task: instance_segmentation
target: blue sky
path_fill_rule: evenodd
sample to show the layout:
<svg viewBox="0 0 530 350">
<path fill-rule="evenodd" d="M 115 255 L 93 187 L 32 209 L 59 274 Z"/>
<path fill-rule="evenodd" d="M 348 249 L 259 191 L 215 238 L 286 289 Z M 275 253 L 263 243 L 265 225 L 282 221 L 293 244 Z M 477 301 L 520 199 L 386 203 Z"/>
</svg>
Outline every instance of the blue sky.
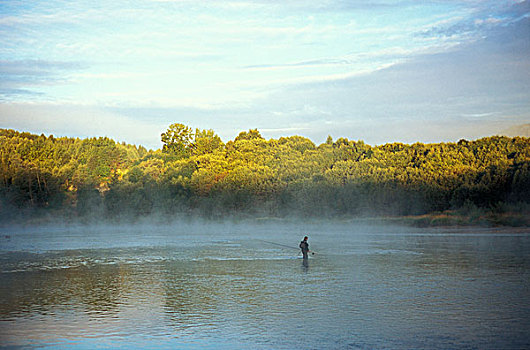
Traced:
<svg viewBox="0 0 530 350">
<path fill-rule="evenodd" d="M 434 142 L 472 139 L 501 132 L 509 127 L 530 122 L 530 4 L 528 0 L 448 0 L 426 1 L 398 0 L 307 1 L 297 0 L 271 1 L 257 0 L 195 1 L 179 0 L 93 1 L 0 1 L 0 127 L 63 136 L 105 136 L 155 149 L 160 147 L 160 135 L 173 121 L 204 129 L 213 129 L 227 142 L 241 131 L 257 127 L 267 138 L 302 134 L 320 144 L 328 135 L 379 144 L 389 142 Z"/>
</svg>

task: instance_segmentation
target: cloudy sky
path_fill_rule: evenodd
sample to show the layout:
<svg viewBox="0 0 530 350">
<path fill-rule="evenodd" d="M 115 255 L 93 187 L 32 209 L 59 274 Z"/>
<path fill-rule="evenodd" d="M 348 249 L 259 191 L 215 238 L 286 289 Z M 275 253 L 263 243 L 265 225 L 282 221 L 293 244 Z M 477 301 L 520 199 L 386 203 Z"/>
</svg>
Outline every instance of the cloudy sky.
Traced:
<svg viewBox="0 0 530 350">
<path fill-rule="evenodd" d="M 368 143 L 457 141 L 462 138 L 472 139 L 501 132 L 509 127 L 530 122 L 530 0 L 318 0 L 218 0 L 51 1 L 0 0 L 0 127 L 61 136 L 105 136 L 155 149 L 160 147 L 160 135 L 170 123 L 179 122 L 202 129 L 213 129 L 227 142 L 241 131 L 257 127 L 266 138 L 294 135 L 307 136 L 318 144 L 328 136 L 364 140 Z"/>
</svg>

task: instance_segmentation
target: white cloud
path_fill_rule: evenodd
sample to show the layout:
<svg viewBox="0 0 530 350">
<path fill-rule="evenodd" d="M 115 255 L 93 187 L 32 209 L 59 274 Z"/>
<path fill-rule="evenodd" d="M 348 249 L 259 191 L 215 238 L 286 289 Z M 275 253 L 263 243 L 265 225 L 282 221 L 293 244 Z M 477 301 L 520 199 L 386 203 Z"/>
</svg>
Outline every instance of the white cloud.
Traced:
<svg viewBox="0 0 530 350">
<path fill-rule="evenodd" d="M 483 118 L 493 116 L 499 114 L 498 112 L 484 112 L 480 113 L 463 113 L 462 116 L 468 118 Z"/>
<path fill-rule="evenodd" d="M 206 128 L 220 127 L 226 135 L 233 129 L 259 126 L 271 132 L 303 130 L 309 136 L 349 129 L 370 132 L 377 127 L 390 127 L 379 121 L 400 120 L 415 126 L 414 119 L 428 119 L 438 112 L 438 118 L 470 116 L 495 111 L 499 113 L 486 117 L 493 119 L 505 115 L 525 116 L 528 81 L 524 82 L 529 55 L 515 56 L 527 40 L 527 31 L 521 30 L 528 21 L 528 2 L 492 1 L 329 1 L 319 2 L 295 1 L 237 0 L 208 2 L 142 0 L 135 2 L 101 2 L 98 6 L 76 1 L 32 2 L 23 7 L 12 2 L 0 16 L 0 100 L 13 102 L 3 104 L 1 110 L 20 120 L 9 119 L 4 113 L 1 121 L 22 129 L 65 130 L 63 123 L 71 122 L 73 130 L 102 134 L 110 126 L 117 137 L 140 138 L 136 128 L 149 130 L 149 123 L 136 116 L 109 112 L 109 107 L 157 109 L 166 108 L 172 116 L 159 121 L 158 129 L 171 118 L 182 118 L 178 111 L 189 111 L 188 121 L 198 120 Z M 514 32 L 520 42 L 509 49 L 491 52 L 508 42 Z M 475 46 L 476 52 L 467 51 L 472 43 L 481 43 L 485 37 L 493 38 L 487 46 Z M 512 28 L 510 33 L 496 34 L 501 28 Z M 75 121 L 68 120 L 67 114 L 80 116 Z M 27 102 L 41 105 L 41 111 Z M 145 139 L 150 145 L 159 142 Z"/>
</svg>

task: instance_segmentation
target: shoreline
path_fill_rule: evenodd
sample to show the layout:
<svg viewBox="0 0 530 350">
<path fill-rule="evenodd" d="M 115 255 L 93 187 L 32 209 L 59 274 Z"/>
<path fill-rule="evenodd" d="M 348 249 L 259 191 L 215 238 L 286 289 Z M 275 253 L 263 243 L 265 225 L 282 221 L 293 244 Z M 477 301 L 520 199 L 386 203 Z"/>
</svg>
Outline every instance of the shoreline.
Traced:
<svg viewBox="0 0 530 350">
<path fill-rule="evenodd" d="M 364 226 L 368 227 L 395 226 L 400 227 L 442 229 L 489 229 L 499 231 L 509 230 L 514 231 L 530 232 L 530 214 L 517 212 L 497 213 L 484 211 L 469 213 L 460 213 L 456 211 L 445 211 L 417 215 L 367 216 L 353 216 L 347 215 L 331 217 L 303 216 L 292 216 L 284 217 L 249 215 L 230 215 L 222 217 L 205 217 L 198 215 L 177 215 L 173 216 L 157 215 L 138 217 L 131 220 L 127 218 L 111 219 L 92 217 L 71 217 L 56 215 L 33 216 L 25 218 L 16 218 L 0 221 L 0 228 L 29 227 L 40 227 L 55 226 L 59 227 L 118 226 L 140 225 L 153 226 L 188 225 L 192 226 L 198 224 L 206 226 L 227 225 L 282 225 L 307 228 L 314 225 L 338 224 Z"/>
</svg>

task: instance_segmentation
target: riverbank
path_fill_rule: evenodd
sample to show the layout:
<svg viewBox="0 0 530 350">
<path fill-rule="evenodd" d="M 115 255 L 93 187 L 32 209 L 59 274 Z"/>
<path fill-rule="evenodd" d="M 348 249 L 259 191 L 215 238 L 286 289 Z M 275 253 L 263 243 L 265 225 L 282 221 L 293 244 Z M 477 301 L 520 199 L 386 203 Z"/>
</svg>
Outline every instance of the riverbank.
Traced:
<svg viewBox="0 0 530 350">
<path fill-rule="evenodd" d="M 173 216 L 165 215 L 152 215 L 134 218 L 109 219 L 102 217 L 78 217 L 57 212 L 46 215 L 31 215 L 26 217 L 20 216 L 0 221 L 0 227 L 25 226 L 45 226 L 54 225 L 65 226 L 78 225 L 82 226 L 121 225 L 128 225 L 132 224 L 149 225 L 195 224 L 200 223 L 208 225 L 227 224 L 290 225 L 299 226 L 335 224 L 340 223 L 348 225 L 367 226 L 398 226 L 424 228 L 452 227 L 505 228 L 515 228 L 530 229 L 530 214 L 527 210 L 503 212 L 474 208 L 473 210 L 463 211 L 445 211 L 418 215 L 390 216 L 371 215 L 355 216 L 348 215 L 328 217 L 308 216 L 288 216 L 284 217 L 249 215 L 231 215 L 213 218 L 196 215 L 188 215 L 182 214 Z"/>
<path fill-rule="evenodd" d="M 526 213 L 507 212 L 503 213 L 489 212 L 478 212 L 465 214 L 454 211 L 446 211 L 444 212 L 434 213 L 412 216 L 407 216 L 388 218 L 387 220 L 409 226 L 422 227 L 455 226 L 468 226 L 491 227 L 500 227 L 504 226 L 511 227 L 530 227 L 530 215 Z"/>
</svg>

